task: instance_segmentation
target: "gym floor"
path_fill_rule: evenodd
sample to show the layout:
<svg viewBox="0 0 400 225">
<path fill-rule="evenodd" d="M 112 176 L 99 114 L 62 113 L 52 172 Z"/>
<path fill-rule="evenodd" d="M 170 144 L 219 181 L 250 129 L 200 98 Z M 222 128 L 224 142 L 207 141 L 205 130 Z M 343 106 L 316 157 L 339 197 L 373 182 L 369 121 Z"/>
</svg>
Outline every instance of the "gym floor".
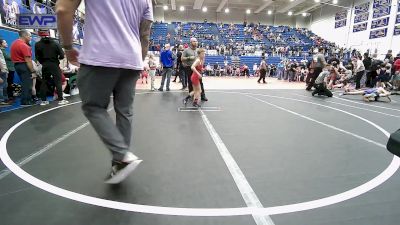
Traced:
<svg viewBox="0 0 400 225">
<path fill-rule="evenodd" d="M 186 91 L 156 92 L 138 90 L 135 100 L 134 139 L 134 153 L 145 161 L 120 185 L 107 185 L 102 182 L 110 168 L 110 155 L 80 110 L 80 102 L 77 96 L 70 99 L 71 104 L 59 107 L 54 103 L 46 107 L 34 106 L 0 114 L 0 156 L 3 162 L 0 166 L 0 223 L 6 225 L 50 224 L 143 225 L 251 225 L 397 225 L 400 217 L 400 175 L 399 171 L 400 159 L 388 153 L 385 147 L 389 134 L 398 129 L 400 120 L 400 98 L 394 95 L 391 103 L 382 102 L 364 103 L 361 96 L 339 96 L 336 92 L 334 98 L 314 97 L 303 89 L 282 89 L 290 84 L 282 84 L 281 88 L 251 88 L 247 90 L 237 81 L 236 88 L 222 90 L 209 88 L 206 92 L 209 99 L 200 110 L 188 110 L 181 107 Z M 115 115 L 110 107 L 110 115 Z"/>
</svg>

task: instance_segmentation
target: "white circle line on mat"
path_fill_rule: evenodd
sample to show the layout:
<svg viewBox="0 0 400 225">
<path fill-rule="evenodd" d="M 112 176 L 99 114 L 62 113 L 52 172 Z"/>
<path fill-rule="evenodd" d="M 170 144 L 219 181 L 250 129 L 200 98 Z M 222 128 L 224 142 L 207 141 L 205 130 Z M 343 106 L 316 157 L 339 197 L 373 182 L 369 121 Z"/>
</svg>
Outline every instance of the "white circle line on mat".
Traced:
<svg viewBox="0 0 400 225">
<path fill-rule="evenodd" d="M 60 188 L 45 182 L 31 175 L 18 166 L 9 156 L 6 148 L 7 142 L 12 133 L 19 127 L 28 121 L 38 116 L 60 108 L 80 103 L 79 101 L 65 106 L 60 106 L 37 113 L 19 122 L 9 129 L 3 136 L 0 141 L 0 157 L 4 164 L 16 175 L 25 181 L 43 190 L 61 197 L 92 205 L 108 208 L 135 212 L 164 215 L 187 216 L 200 216 L 204 217 L 223 216 L 256 215 L 273 215 L 303 211 L 323 207 L 345 201 L 363 194 L 382 184 L 387 180 L 397 171 L 400 166 L 400 158 L 395 156 L 388 167 L 380 174 L 366 183 L 345 192 L 316 200 L 293 204 L 262 208 L 253 208 L 249 207 L 235 208 L 184 208 L 168 207 L 134 204 L 108 200 L 81 194 Z M 270 97 L 296 101 L 305 103 L 318 105 L 345 113 L 368 123 L 381 131 L 384 135 L 388 137 L 389 133 L 381 127 L 374 123 L 364 118 L 340 109 L 311 102 L 289 98 L 277 96 L 237 92 L 213 91 L 211 92 L 223 93 L 244 94 Z"/>
</svg>

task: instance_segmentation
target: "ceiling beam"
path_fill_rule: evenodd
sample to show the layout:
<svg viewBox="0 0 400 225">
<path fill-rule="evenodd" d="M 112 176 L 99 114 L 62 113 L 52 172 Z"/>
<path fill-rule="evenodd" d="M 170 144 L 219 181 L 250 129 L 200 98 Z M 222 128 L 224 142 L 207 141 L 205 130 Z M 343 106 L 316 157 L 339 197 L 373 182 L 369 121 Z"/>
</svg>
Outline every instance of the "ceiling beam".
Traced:
<svg viewBox="0 0 400 225">
<path fill-rule="evenodd" d="M 320 3 L 316 3 L 316 4 L 312 6 L 302 10 L 294 14 L 295 15 L 299 15 L 305 13 L 307 13 L 323 5 L 323 3 L 329 2 L 331 0 L 322 0 L 322 2 Z"/>
<path fill-rule="evenodd" d="M 280 13 L 284 13 L 295 7 L 300 4 L 306 1 L 307 0 L 296 0 L 287 5 L 282 8 L 278 9 L 277 11 Z"/>
<path fill-rule="evenodd" d="M 256 10 L 255 11 L 254 13 L 259 13 L 267 7 L 271 5 L 274 1 L 272 0 L 266 0 L 265 3 Z"/>
<path fill-rule="evenodd" d="M 176 1 L 175 0 L 171 0 L 171 6 L 172 10 L 176 10 Z"/>
<path fill-rule="evenodd" d="M 222 8 L 225 6 L 228 1 L 229 0 L 221 0 L 221 1 L 216 11 L 217 12 L 221 12 Z"/>
<path fill-rule="evenodd" d="M 201 9 L 204 2 L 204 0 L 195 0 L 193 7 L 193 9 Z"/>
</svg>

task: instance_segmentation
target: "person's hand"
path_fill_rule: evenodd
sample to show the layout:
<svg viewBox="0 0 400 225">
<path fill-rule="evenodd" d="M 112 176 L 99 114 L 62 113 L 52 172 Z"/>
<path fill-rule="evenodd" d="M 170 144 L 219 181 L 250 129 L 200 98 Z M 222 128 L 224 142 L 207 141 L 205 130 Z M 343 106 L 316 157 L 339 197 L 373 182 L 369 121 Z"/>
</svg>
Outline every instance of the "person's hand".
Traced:
<svg viewBox="0 0 400 225">
<path fill-rule="evenodd" d="M 37 76 L 36 72 L 35 72 L 31 74 L 31 79 L 33 79 L 37 78 Z"/>
<path fill-rule="evenodd" d="M 80 65 L 78 61 L 79 51 L 77 49 L 73 48 L 69 50 L 65 50 L 65 53 L 67 57 L 67 59 L 71 64 L 79 67 Z"/>
</svg>

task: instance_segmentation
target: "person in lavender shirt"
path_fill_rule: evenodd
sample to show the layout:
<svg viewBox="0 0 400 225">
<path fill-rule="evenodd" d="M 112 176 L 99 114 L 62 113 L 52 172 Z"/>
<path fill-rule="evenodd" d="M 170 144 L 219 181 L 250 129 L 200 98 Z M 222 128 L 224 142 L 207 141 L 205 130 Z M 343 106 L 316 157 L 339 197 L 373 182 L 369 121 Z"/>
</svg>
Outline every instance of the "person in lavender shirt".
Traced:
<svg viewBox="0 0 400 225">
<path fill-rule="evenodd" d="M 86 14 L 85 23 L 85 31 L 84 44 L 79 53 L 72 45 L 72 34 L 74 13 L 82 0 L 58 0 L 56 4 L 56 11 L 58 18 L 58 27 L 65 52 L 70 63 L 80 66 L 78 77 L 78 86 L 82 103 L 83 112 L 112 155 L 112 165 L 111 172 L 106 179 L 105 183 L 118 183 L 125 179 L 129 173 L 133 171 L 142 160 L 129 151 L 131 144 L 133 109 L 133 105 L 136 83 L 140 73 L 143 69 L 143 62 L 148 50 L 151 25 L 153 20 L 152 4 L 151 0 L 120 0 L 116 1 L 104 0 L 85 0 L 85 7 Z M 112 94 L 116 115 L 116 125 L 106 111 Z M 105 48 L 105 46 L 112 46 L 112 48 Z"/>
</svg>

